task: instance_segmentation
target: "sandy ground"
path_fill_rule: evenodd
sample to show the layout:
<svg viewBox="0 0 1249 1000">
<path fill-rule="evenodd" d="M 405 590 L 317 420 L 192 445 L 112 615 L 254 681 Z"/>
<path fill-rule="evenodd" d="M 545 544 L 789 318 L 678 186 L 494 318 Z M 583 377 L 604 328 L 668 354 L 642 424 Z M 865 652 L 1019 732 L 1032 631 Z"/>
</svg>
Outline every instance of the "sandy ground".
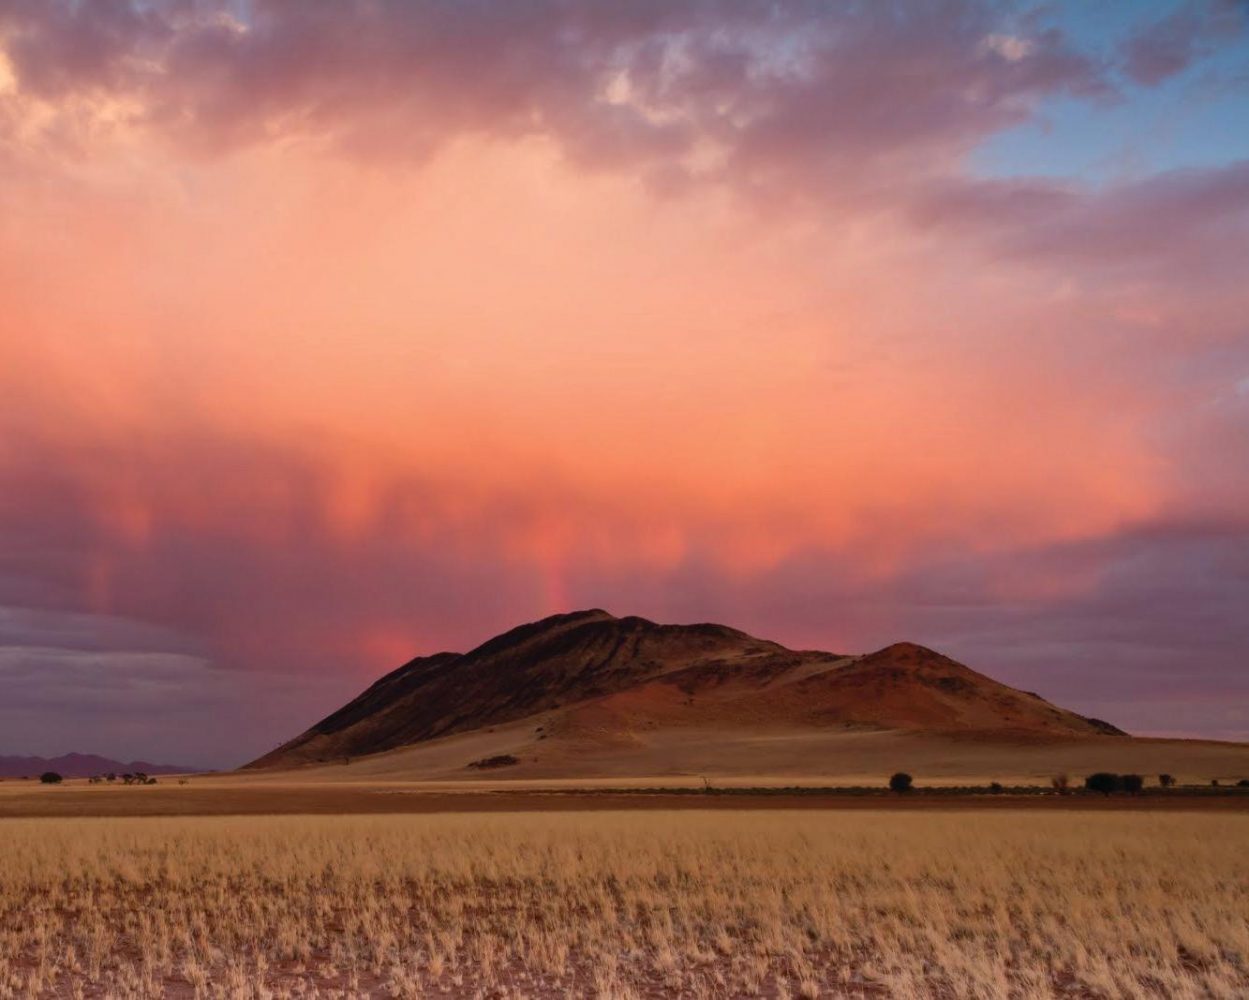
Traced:
<svg viewBox="0 0 1249 1000">
<path fill-rule="evenodd" d="M 443 739 L 370 757 L 281 771 L 248 771 L 161 778 L 156 786 L 90 785 L 83 778 L 45 787 L 34 780 L 0 779 L 0 816 L 226 815 L 552 811 L 619 809 L 963 809 L 968 808 L 1249 810 L 1249 794 L 1210 795 L 1211 778 L 1230 786 L 1249 774 L 1249 746 L 1243 744 L 1118 738 L 1022 744 L 988 743 L 891 732 L 845 730 L 752 732 L 671 730 L 641 735 L 627 742 L 533 740 L 532 727 L 527 723 Z M 924 794 L 923 789 L 990 785 L 1048 787 L 1052 775 L 1068 773 L 1076 785 L 1094 770 L 1144 774 L 1151 786 L 1164 771 L 1194 790 L 1105 800 L 1088 796 Z M 909 797 L 884 793 L 889 774 L 901 770 L 913 775 L 919 792 Z M 484 772 L 466 766 L 472 761 L 514 751 L 522 763 Z M 842 788 L 850 786 L 875 790 L 875 794 L 785 794 L 784 788 Z M 722 794 L 669 794 L 664 788 L 702 793 L 707 786 Z M 741 794 L 744 789 L 770 790 L 765 794 Z"/>
<path fill-rule="evenodd" d="M 906 771 L 925 784 L 1048 784 L 1052 776 L 1061 772 L 1080 777 L 1100 770 L 1156 776 L 1165 771 L 1183 783 L 1206 784 L 1216 778 L 1227 784 L 1249 776 L 1249 744 L 1112 737 L 1018 743 L 987 742 L 894 731 L 837 728 L 767 729 L 681 728 L 595 733 L 544 739 L 531 719 L 344 762 L 337 760 L 288 772 L 255 773 L 248 781 L 314 780 L 319 782 L 418 781 L 526 784 L 530 786 L 684 784 L 701 786 L 704 777 L 723 785 L 880 785 L 892 772 Z M 467 767 L 471 762 L 502 754 L 515 755 L 519 764 L 486 773 Z"/>
<path fill-rule="evenodd" d="M 725 794 L 673 794 L 657 790 L 624 792 L 607 789 L 467 788 L 422 784 L 373 782 L 344 783 L 248 782 L 226 777 L 190 777 L 184 786 L 172 781 L 145 787 L 94 786 L 78 780 L 54 787 L 15 781 L 0 782 L 0 819 L 22 817 L 127 816 L 402 814 L 676 810 L 969 810 L 1027 809 L 1032 810 L 1249 812 L 1249 793 L 1187 794 L 1182 790 L 1139 797 L 1077 795 L 914 793 L 899 796 L 882 791 L 869 794 L 772 792 Z"/>
</svg>

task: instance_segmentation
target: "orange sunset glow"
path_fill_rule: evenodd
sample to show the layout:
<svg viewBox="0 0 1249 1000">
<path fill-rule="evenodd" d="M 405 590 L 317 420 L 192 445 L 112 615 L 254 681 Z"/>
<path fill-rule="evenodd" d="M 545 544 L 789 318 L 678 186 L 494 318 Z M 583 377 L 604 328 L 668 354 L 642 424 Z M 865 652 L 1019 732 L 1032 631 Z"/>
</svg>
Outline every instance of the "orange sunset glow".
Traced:
<svg viewBox="0 0 1249 1000">
<path fill-rule="evenodd" d="M 725 620 L 797 647 L 864 650 L 901 637 L 934 644 L 1093 714 L 1112 696 L 1135 732 L 1249 735 L 1245 603 L 1249 598 L 1249 151 L 1219 117 L 1245 105 L 1246 27 L 1232 5 L 1186 65 L 1156 79 L 1122 53 L 1139 31 L 1167 13 L 1147 5 L 1114 30 L 1060 4 L 1049 21 L 973 3 L 922 6 L 893 19 L 864 4 L 827 18 L 817 5 L 596 4 L 34 3 L 0 1 L 0 654 L 0 719 L 32 753 L 61 747 L 69 731 L 47 732 L 45 706 L 57 702 L 109 750 L 234 765 L 414 654 L 465 648 L 513 623 L 583 606 L 687 621 Z M 1125 115 L 1151 136 L 1165 100 L 1210 132 L 1102 148 Z M 222 718 L 239 727 L 239 745 L 220 752 L 195 732 Z M 126 710 L 158 716 L 145 747 L 131 747 Z"/>
</svg>

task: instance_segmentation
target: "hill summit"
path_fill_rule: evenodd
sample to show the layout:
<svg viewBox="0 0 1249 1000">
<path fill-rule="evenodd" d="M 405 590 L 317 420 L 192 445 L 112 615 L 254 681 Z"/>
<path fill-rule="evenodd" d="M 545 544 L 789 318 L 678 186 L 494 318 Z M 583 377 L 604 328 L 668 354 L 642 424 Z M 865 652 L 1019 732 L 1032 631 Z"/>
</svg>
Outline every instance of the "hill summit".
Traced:
<svg viewBox="0 0 1249 1000">
<path fill-rule="evenodd" d="M 1023 742 L 1126 735 L 1113 726 L 1055 706 L 1039 696 L 1013 689 L 926 647 L 903 641 L 862 656 L 793 649 L 717 624 L 663 625 L 636 616 L 618 617 L 593 609 L 548 617 L 510 630 L 465 653 L 441 653 L 415 658 L 377 681 L 357 698 L 248 767 L 284 767 L 355 758 L 503 727 L 523 738 L 520 750 L 529 751 L 543 741 L 602 745 L 637 742 L 662 731 L 679 730 L 696 737 L 699 731 L 765 732 L 846 729 L 914 732 L 960 738 Z M 496 755 L 499 767 L 520 759 L 511 753 Z"/>
</svg>

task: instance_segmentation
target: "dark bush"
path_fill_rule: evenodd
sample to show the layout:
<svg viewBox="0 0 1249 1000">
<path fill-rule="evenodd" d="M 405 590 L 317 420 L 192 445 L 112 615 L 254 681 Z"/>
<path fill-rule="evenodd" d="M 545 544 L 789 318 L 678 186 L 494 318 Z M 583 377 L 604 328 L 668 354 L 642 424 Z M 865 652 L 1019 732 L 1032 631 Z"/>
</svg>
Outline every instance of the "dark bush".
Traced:
<svg viewBox="0 0 1249 1000">
<path fill-rule="evenodd" d="M 520 763 L 519 758 L 511 754 L 502 754 L 473 761 L 467 766 L 477 769 L 492 769 L 512 766 Z"/>
<path fill-rule="evenodd" d="M 991 792 L 995 793 L 999 793 L 1003 791 L 1003 785 L 999 782 L 995 781 L 991 782 L 989 788 Z"/>
<path fill-rule="evenodd" d="M 1175 779 L 1172 775 L 1165 773 L 1159 775 L 1159 785 L 1164 788 L 1169 788 L 1175 785 Z"/>
<path fill-rule="evenodd" d="M 1122 789 L 1126 792 L 1133 795 L 1140 794 L 1144 785 L 1144 780 L 1142 776 L 1137 774 L 1123 774 L 1120 779 Z"/>
<path fill-rule="evenodd" d="M 912 790 L 913 782 L 912 776 L 903 772 L 899 772 L 892 775 L 889 780 L 889 786 L 890 790 L 900 793 L 908 792 Z"/>
<path fill-rule="evenodd" d="M 51 771 L 42 773 L 39 780 L 45 784 L 57 784 L 62 782 L 62 777 L 59 773 Z"/>
<path fill-rule="evenodd" d="M 1241 778 L 1237 783 L 1237 787 L 1243 787 L 1241 788 L 1249 787 L 1249 778 Z"/>
<path fill-rule="evenodd" d="M 1099 792 L 1106 796 L 1122 788 L 1122 780 L 1120 775 L 1108 772 L 1097 772 L 1085 778 L 1085 790 Z"/>
</svg>

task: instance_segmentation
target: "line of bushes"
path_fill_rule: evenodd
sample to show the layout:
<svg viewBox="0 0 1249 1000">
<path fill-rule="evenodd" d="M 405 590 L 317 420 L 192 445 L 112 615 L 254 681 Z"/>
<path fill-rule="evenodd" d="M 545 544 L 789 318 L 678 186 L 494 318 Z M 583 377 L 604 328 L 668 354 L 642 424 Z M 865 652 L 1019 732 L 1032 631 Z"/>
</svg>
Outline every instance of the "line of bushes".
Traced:
<svg viewBox="0 0 1249 1000">
<path fill-rule="evenodd" d="M 1123 792 L 1134 795 L 1139 795 L 1144 787 L 1144 778 L 1138 774 L 1120 774 L 1109 772 L 1097 772 L 1086 777 L 1084 784 L 1086 790 L 1100 793 L 1107 796 L 1115 792 Z M 1162 787 L 1170 787 L 1165 783 Z"/>
<path fill-rule="evenodd" d="M 121 778 L 124 784 L 154 785 L 158 783 L 157 779 L 140 772 L 124 774 Z M 39 780 L 44 784 L 59 784 L 63 782 L 63 777 L 60 773 L 53 771 L 48 771 L 41 774 Z M 93 775 L 88 778 L 89 784 L 98 784 L 106 781 L 111 783 L 116 781 L 119 776 L 111 773 L 106 776 L 102 775 Z"/>
<path fill-rule="evenodd" d="M 877 785 L 837 786 L 803 785 L 787 786 L 733 786 L 723 785 L 685 786 L 603 787 L 548 789 L 542 793 L 553 796 L 741 796 L 745 797 L 804 796 L 883 797 L 899 794 L 939 798 L 997 795 L 1040 797 L 1054 795 L 1053 787 L 1040 785 L 956 785 L 911 786 L 908 792 L 894 793 L 886 782 Z M 1174 795 L 1204 797 L 1208 796 L 1249 795 L 1249 779 L 1242 785 L 1221 784 L 1217 786 L 1187 785 L 1175 788 Z M 1142 795 L 1168 794 L 1154 784 L 1143 789 Z M 1069 794 L 1082 795 L 1097 794 L 1078 787 L 1069 789 Z"/>
</svg>

